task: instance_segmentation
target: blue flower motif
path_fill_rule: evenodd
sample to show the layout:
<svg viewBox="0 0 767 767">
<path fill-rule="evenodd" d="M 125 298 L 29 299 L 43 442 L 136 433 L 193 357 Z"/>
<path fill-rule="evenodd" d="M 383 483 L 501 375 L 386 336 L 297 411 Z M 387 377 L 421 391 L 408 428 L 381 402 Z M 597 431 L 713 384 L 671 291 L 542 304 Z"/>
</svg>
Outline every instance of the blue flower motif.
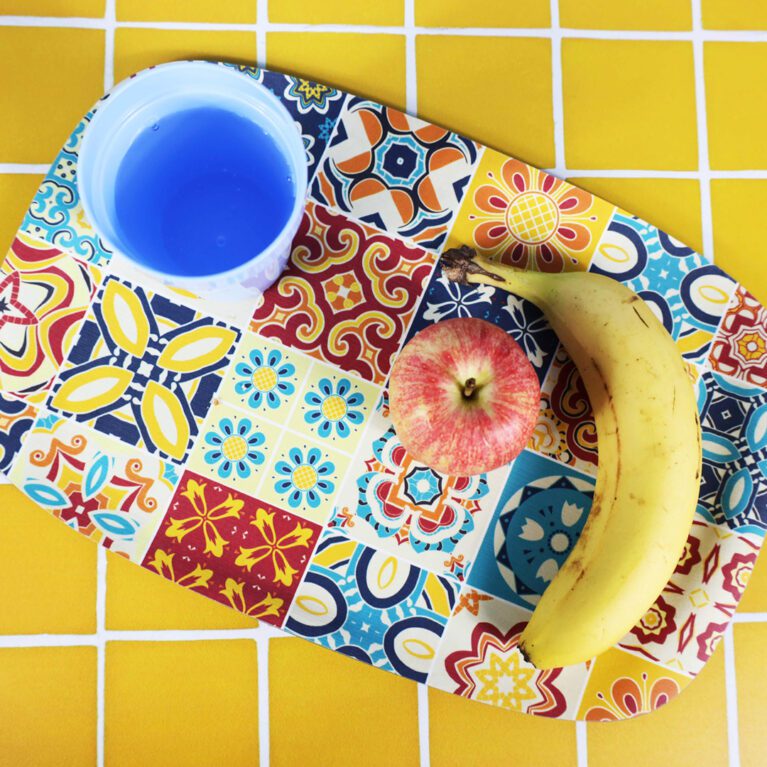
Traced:
<svg viewBox="0 0 767 767">
<path fill-rule="evenodd" d="M 351 393 L 352 385 L 348 379 L 342 377 L 334 387 L 331 381 L 327 378 L 322 378 L 319 382 L 316 391 L 309 391 L 305 396 L 305 402 L 310 408 L 305 414 L 304 419 L 307 424 L 316 426 L 320 436 L 327 437 L 331 435 L 334 428 L 339 437 L 346 438 L 351 435 L 350 424 L 357 426 L 363 423 L 364 418 L 362 410 L 355 409 L 364 404 L 364 397 L 362 393 L 358 392 Z"/>
<path fill-rule="evenodd" d="M 336 121 L 330 117 L 327 117 L 319 124 L 318 133 L 317 135 L 319 140 L 324 141 L 330 140 L 329 139 Z"/>
<path fill-rule="evenodd" d="M 293 508 L 297 508 L 305 501 L 311 508 L 317 508 L 321 502 L 321 495 L 329 495 L 335 490 L 335 484 L 327 478 L 336 470 L 333 463 L 329 461 L 322 461 L 322 452 L 317 448 L 310 448 L 306 453 L 306 458 L 301 449 L 295 447 L 290 449 L 287 460 L 278 461 L 275 467 L 277 474 L 283 476 L 275 484 L 275 491 L 288 497 L 288 504 Z"/>
<path fill-rule="evenodd" d="M 229 478 L 234 468 L 240 478 L 245 479 L 249 477 L 255 467 L 264 463 L 265 455 L 257 448 L 265 443 L 265 435 L 254 428 L 249 418 L 241 418 L 236 426 L 230 418 L 226 417 L 220 420 L 218 430 L 214 429 L 205 434 L 205 442 L 214 449 L 205 452 L 204 459 L 209 466 L 219 464 L 217 470 L 218 475 L 224 479 Z"/>
<path fill-rule="evenodd" d="M 249 353 L 249 363 L 241 362 L 236 365 L 235 372 L 238 378 L 234 388 L 238 395 L 248 396 L 247 404 L 254 409 L 259 407 L 264 403 L 272 409 L 277 409 L 281 403 L 281 398 L 292 395 L 295 391 L 295 385 L 288 379 L 295 374 L 295 368 L 292 363 L 284 362 L 282 353 L 277 350 L 272 350 L 265 356 L 260 350 L 254 349 Z"/>
</svg>

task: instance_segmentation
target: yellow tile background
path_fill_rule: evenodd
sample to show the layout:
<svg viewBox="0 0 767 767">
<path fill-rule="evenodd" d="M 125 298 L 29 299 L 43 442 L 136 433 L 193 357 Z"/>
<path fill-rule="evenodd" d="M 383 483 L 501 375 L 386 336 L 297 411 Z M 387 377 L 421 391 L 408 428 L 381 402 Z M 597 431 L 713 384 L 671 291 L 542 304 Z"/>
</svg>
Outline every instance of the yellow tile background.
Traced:
<svg viewBox="0 0 767 767">
<path fill-rule="evenodd" d="M 576 766 L 576 725 L 509 714 L 432 690 L 419 698 L 417 686 L 299 640 L 275 637 L 275 631 L 110 555 L 106 558 L 105 603 L 97 613 L 97 559 L 94 545 L 70 532 L 9 487 L 0 487 L 0 594 L 0 765 L 94 765 L 97 759 L 97 628 L 106 630 L 104 762 L 110 765 L 253 765 L 267 748 L 275 765 L 424 765 L 418 736 L 428 706 L 429 764 L 436 766 L 505 763 Z M 464 3 L 457 0 L 413 0 L 415 24 L 443 32 L 415 35 L 408 83 L 407 30 L 361 32 L 352 25 L 397 26 L 405 19 L 405 0 L 362 4 L 305 0 L 112 0 L 118 22 L 114 38 L 114 73 L 117 80 L 145 66 L 179 58 L 223 58 L 249 63 L 264 55 L 268 65 L 328 82 L 399 107 L 416 104 L 420 114 L 542 166 L 554 167 L 559 136 L 567 168 L 580 171 L 572 181 L 649 220 L 698 249 L 711 231 L 717 263 L 746 283 L 762 302 L 767 302 L 767 262 L 761 248 L 763 210 L 767 204 L 767 178 L 728 177 L 699 181 L 692 43 L 688 40 L 584 39 L 580 29 L 686 31 L 692 27 L 687 0 L 649 0 L 640 4 L 605 0 L 559 0 L 560 26 L 567 29 L 562 44 L 563 123 L 555 128 L 552 43 L 535 30 L 550 25 L 550 1 Z M 107 32 L 97 24 L 106 0 L 0 0 L 0 14 L 92 18 L 97 28 L 0 25 L 0 166 L 0 224 L 0 252 L 4 252 L 41 175 L 72 126 L 103 89 Z M 720 648 L 698 680 L 664 710 L 630 723 L 586 727 L 587 765 L 720 765 L 728 761 L 724 654 Z M 707 41 L 704 58 L 710 165 L 717 170 L 764 171 L 767 159 L 764 139 L 767 35 L 762 43 Z M 763 658 L 767 622 L 736 624 L 734 635 L 740 750 L 743 767 L 762 765 L 767 748 L 761 715 L 767 704 Z M 703 26 L 709 30 L 766 30 L 767 5 L 760 1 L 701 0 Z M 767 614 L 767 556 L 756 567 L 739 612 Z M 39 642 L 87 643 L 92 646 L 24 647 L 27 634 Z M 499 28 L 498 34 L 458 35 L 461 27 Z M 255 27 L 259 5 L 278 30 Z M 350 25 L 341 32 L 316 31 L 295 25 Z M 268 674 L 268 700 L 258 698 L 259 678 Z M 633 168 L 660 172 L 660 177 L 631 178 Z M 710 200 L 712 221 L 701 220 L 701 199 Z M 269 716 L 259 740 L 259 713 L 268 703 Z M 193 22 L 203 28 L 173 29 L 176 22 Z M 663 177 L 665 171 L 692 171 L 685 177 Z M 211 641 L 130 641 L 138 638 Z"/>
</svg>

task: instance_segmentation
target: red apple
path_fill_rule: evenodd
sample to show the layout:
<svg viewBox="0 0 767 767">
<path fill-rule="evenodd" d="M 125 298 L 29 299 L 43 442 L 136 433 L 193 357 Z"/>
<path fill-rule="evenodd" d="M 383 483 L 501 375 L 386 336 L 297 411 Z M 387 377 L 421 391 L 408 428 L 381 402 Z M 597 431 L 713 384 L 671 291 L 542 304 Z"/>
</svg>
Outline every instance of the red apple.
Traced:
<svg viewBox="0 0 767 767">
<path fill-rule="evenodd" d="M 538 415 L 540 390 L 536 373 L 520 346 L 498 326 L 477 318 L 459 318 L 436 323 L 417 333 L 402 350 L 393 367 L 390 382 L 390 412 L 398 437 L 407 451 L 417 460 L 442 473 L 453 475 L 471 475 L 486 472 L 509 462 L 521 452 L 532 433 Z"/>
</svg>

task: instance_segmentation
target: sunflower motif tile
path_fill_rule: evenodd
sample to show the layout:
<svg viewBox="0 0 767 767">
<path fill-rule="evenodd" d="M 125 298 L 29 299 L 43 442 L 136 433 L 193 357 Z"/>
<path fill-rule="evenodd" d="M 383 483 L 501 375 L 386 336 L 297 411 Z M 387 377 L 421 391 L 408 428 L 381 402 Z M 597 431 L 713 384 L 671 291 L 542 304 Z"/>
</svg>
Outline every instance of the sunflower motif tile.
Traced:
<svg viewBox="0 0 767 767">
<path fill-rule="evenodd" d="M 350 214 L 354 217 L 381 230 L 413 241 L 425 248 L 438 249 L 445 239 L 451 221 L 460 204 L 470 180 L 480 147 L 472 141 L 394 109 L 359 98 L 350 98 L 341 114 L 335 132 L 312 183 L 311 194 L 315 200 Z"/>
<path fill-rule="evenodd" d="M 13 242 L 0 271 L 0 390 L 28 396 L 45 389 L 61 366 L 72 344 L 101 278 L 100 270 L 62 251 L 21 234 Z"/>
<path fill-rule="evenodd" d="M 593 498 L 594 478 L 524 449 L 515 460 L 468 577 L 469 585 L 532 610 L 574 546 L 586 522 Z"/>
<path fill-rule="evenodd" d="M 547 670 L 538 670 L 524 660 L 517 648 L 519 638 L 530 617 L 529 611 L 464 585 L 447 627 L 428 681 L 429 685 L 463 697 L 517 712 L 557 718 L 574 718 L 588 675 L 587 663 Z"/>
<path fill-rule="evenodd" d="M 251 330 L 377 384 L 385 381 L 423 289 L 434 267 L 436 257 L 422 249 L 389 237 L 320 205 L 309 203 L 294 241 L 290 262 L 278 284 L 267 290 L 253 316 Z"/>
<path fill-rule="evenodd" d="M 14 460 L 21 450 L 22 442 L 32 427 L 37 415 L 37 409 L 25 401 L 0 393 L 0 477 L 9 471 Z"/>
<path fill-rule="evenodd" d="M 449 579 L 438 577 L 390 555 L 351 541 L 337 530 L 325 530 L 289 613 L 285 628 L 290 632 L 362 661 L 420 682 L 425 682 L 456 598 L 457 586 Z"/>
<path fill-rule="evenodd" d="M 164 520 L 142 562 L 144 567 L 197 592 L 248 615 L 281 626 L 318 538 L 321 527 L 227 485 L 185 470 Z"/>
<path fill-rule="evenodd" d="M 541 170 L 526 165 L 490 149 L 485 149 L 450 233 L 447 245 L 453 247 L 468 245 L 485 255 L 517 267 L 552 272 L 587 268 L 595 249 L 615 210 L 614 206 Z"/>
<path fill-rule="evenodd" d="M 39 505 L 73 529 L 98 542 L 103 546 L 134 561 L 140 561 L 161 521 L 169 503 L 178 479 L 175 465 L 138 451 L 122 443 L 55 415 L 41 414 L 24 440 L 23 447 L 10 472 L 11 481 Z"/>
<path fill-rule="evenodd" d="M 132 284 L 110 276 L 106 280 L 52 389 L 47 405 L 51 409 L 106 434 L 179 463 L 185 460 L 220 382 L 240 333 L 236 329 Z"/>
<path fill-rule="evenodd" d="M 749 293 L 742 286 L 738 286 L 728 307 L 711 349 L 709 358 L 712 368 L 717 371 L 729 375 L 746 383 L 767 389 L 767 310 Z"/>
</svg>

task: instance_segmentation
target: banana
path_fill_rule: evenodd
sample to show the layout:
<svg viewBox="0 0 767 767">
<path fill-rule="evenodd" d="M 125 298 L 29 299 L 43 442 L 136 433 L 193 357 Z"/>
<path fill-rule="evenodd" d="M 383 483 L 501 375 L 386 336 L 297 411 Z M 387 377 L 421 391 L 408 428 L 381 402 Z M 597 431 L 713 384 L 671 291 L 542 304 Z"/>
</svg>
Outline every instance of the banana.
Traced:
<svg viewBox="0 0 767 767">
<path fill-rule="evenodd" d="M 518 294 L 541 308 L 578 367 L 594 410 L 598 442 L 598 469 L 592 508 L 577 544 L 543 594 L 518 642 L 521 652 L 535 667 L 546 669 L 584 662 L 614 645 L 636 624 L 664 588 L 675 568 L 689 533 L 698 496 L 701 464 L 701 432 L 694 391 L 681 356 L 673 340 L 645 302 L 618 281 L 588 272 L 548 273 L 522 271 L 490 261 L 465 246 L 442 254 L 442 268 L 449 279 L 462 284 L 483 283 Z"/>
</svg>

